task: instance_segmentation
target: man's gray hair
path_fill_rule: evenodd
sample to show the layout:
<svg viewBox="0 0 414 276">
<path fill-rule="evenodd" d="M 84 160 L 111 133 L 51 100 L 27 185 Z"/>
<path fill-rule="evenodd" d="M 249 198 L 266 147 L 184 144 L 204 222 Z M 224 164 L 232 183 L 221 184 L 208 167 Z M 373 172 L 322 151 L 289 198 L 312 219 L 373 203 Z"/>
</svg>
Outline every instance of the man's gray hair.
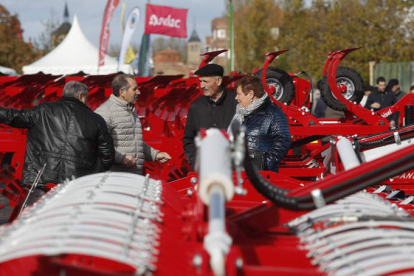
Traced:
<svg viewBox="0 0 414 276">
<path fill-rule="evenodd" d="M 113 79 L 112 84 L 113 93 L 117 98 L 120 94 L 120 90 L 123 89 L 129 90 L 129 82 L 126 80 L 129 78 L 134 80 L 135 79 L 133 75 L 129 74 L 119 74 Z"/>
<path fill-rule="evenodd" d="M 87 99 L 88 97 L 88 87 L 84 84 L 80 82 L 76 81 L 70 81 L 64 86 L 63 95 L 65 97 L 73 97 L 79 99 L 80 94 L 81 95 L 84 95 Z"/>
</svg>

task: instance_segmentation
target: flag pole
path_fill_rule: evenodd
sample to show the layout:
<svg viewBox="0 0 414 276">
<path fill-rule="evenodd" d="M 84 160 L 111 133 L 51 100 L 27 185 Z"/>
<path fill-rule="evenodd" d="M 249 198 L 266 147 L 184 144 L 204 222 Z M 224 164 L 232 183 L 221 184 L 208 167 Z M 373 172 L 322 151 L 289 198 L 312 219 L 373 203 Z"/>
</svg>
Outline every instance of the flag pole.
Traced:
<svg viewBox="0 0 414 276">
<path fill-rule="evenodd" d="M 139 70 L 139 74 L 140 76 L 144 76 L 145 74 L 147 59 L 147 46 L 148 42 L 147 41 L 148 35 L 145 34 L 145 29 L 144 32 L 141 42 L 141 47 L 140 56 L 139 61 L 140 59 Z M 144 18 L 146 18 L 146 15 L 147 11 L 145 8 L 145 13 Z M 150 4 L 150 0 L 148 0 L 146 4 Z"/>
<path fill-rule="evenodd" d="M 141 76 L 143 76 L 144 73 L 145 75 L 146 61 L 146 46 L 147 42 L 146 41 L 147 35 L 143 34 L 143 36 L 141 42 L 140 62 L 140 69 L 139 71 Z"/>
<path fill-rule="evenodd" d="M 233 5 L 232 0 L 229 0 L 229 41 L 230 55 L 229 64 L 228 66 L 229 72 L 234 71 L 234 37 L 233 18 Z"/>
</svg>

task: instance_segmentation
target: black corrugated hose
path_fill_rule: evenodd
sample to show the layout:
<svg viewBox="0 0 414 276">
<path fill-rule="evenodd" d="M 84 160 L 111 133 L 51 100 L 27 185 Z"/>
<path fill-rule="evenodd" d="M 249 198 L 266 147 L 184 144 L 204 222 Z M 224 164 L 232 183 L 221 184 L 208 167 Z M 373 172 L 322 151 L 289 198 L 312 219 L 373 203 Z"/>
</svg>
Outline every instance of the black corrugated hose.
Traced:
<svg viewBox="0 0 414 276">
<path fill-rule="evenodd" d="M 411 161 L 414 157 L 414 153 L 413 153 L 392 161 L 381 167 L 379 167 L 337 184 L 337 185 L 329 187 L 321 191 L 326 203 L 328 204 L 352 194 L 361 190 L 414 168 L 414 162 Z M 285 195 L 291 191 L 276 186 L 269 182 L 259 174 L 256 168 L 255 168 L 249 155 L 246 154 L 243 164 L 247 176 L 252 184 L 259 193 L 277 205 L 287 209 L 300 210 L 307 210 L 316 209 L 311 195 L 308 195 L 300 197 L 290 197 Z M 246 152 L 248 152 L 247 145 L 247 141 L 245 136 L 245 144 Z M 235 131 L 234 126 L 232 126 L 233 133 L 239 133 L 239 131 Z M 360 184 L 353 185 L 358 182 Z"/>
</svg>

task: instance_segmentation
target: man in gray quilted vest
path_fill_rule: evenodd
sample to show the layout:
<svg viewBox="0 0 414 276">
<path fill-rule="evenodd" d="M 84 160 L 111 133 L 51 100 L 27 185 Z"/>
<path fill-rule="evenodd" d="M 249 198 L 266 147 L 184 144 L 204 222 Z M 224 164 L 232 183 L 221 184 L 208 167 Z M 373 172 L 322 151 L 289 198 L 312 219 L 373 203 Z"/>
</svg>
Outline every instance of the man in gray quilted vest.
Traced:
<svg viewBox="0 0 414 276">
<path fill-rule="evenodd" d="M 161 163 L 166 163 L 171 158 L 169 154 L 165 152 L 161 152 L 147 145 L 143 140 L 143 133 L 141 123 L 134 106 L 137 102 L 140 92 L 134 76 L 126 74 L 121 74 L 116 76 L 112 82 L 112 87 L 113 93 L 108 100 L 94 111 L 102 116 L 106 122 L 108 129 L 111 134 L 114 141 L 115 153 L 115 158 L 114 163 L 111 168 L 111 171 L 118 171 L 142 174 L 144 161 L 157 161 Z"/>
</svg>

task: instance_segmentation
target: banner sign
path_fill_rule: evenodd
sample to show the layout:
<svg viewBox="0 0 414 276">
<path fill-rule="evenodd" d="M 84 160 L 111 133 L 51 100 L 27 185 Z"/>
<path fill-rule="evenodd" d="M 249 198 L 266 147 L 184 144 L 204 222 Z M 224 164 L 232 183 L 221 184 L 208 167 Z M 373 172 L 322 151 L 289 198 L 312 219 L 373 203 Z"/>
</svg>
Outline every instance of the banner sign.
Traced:
<svg viewBox="0 0 414 276">
<path fill-rule="evenodd" d="M 111 19 L 112 21 L 113 14 L 119 3 L 119 0 L 108 0 L 105 10 L 105 11 L 102 24 L 100 40 L 99 47 L 99 56 L 98 67 L 104 65 L 104 60 L 107 50 L 110 34 L 109 26 Z"/>
<path fill-rule="evenodd" d="M 168 36 L 183 38 L 187 38 L 187 17 L 188 9 L 179 9 L 166 6 L 162 6 L 147 4 L 146 17 L 145 30 L 145 34 L 160 34 Z"/>
<path fill-rule="evenodd" d="M 118 72 L 120 69 L 120 64 L 124 64 L 125 58 L 126 52 L 127 54 L 127 49 L 136 26 L 140 16 L 140 11 L 138 7 L 136 7 L 132 9 L 132 10 L 129 14 L 127 19 L 125 28 L 121 45 L 121 47 L 118 65 Z"/>
</svg>

